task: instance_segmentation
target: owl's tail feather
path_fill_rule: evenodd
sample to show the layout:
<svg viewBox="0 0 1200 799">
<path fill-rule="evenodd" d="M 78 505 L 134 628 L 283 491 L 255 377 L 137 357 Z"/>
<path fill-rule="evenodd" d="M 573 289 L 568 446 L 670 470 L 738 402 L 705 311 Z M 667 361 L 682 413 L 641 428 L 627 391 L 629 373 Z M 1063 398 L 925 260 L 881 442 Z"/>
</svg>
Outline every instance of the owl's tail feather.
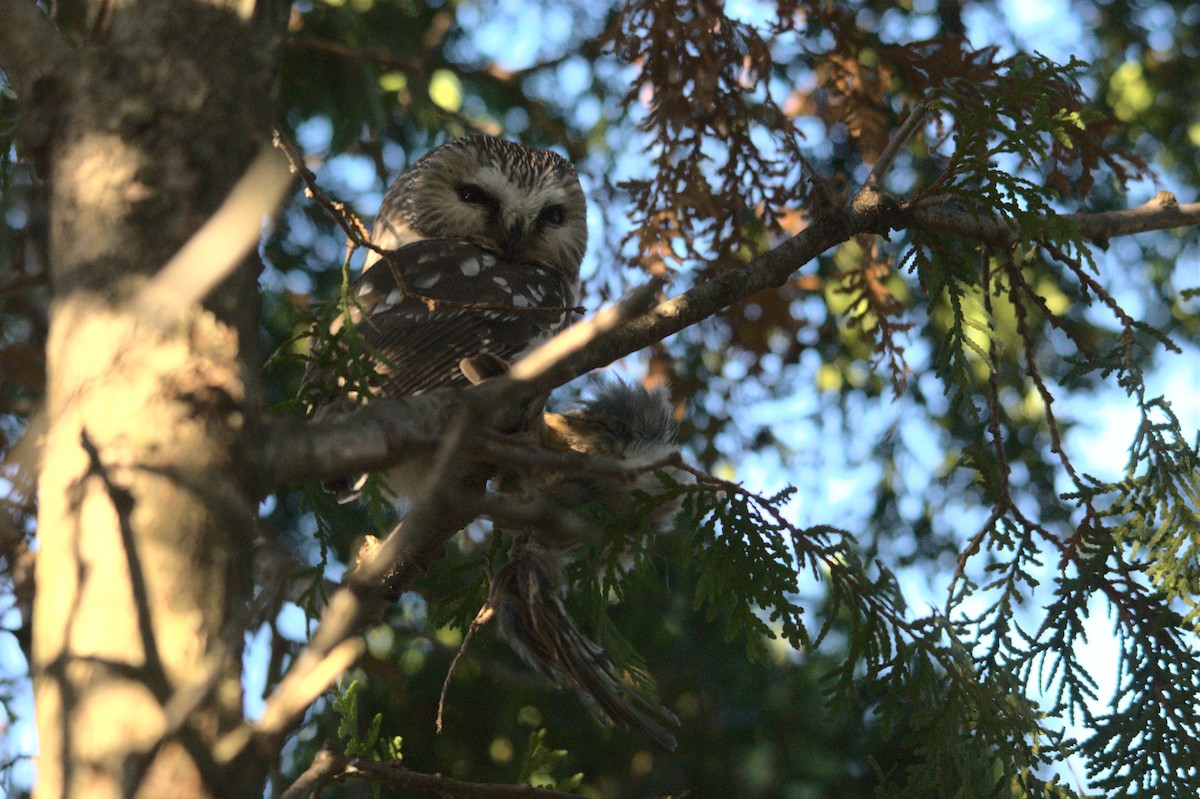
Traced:
<svg viewBox="0 0 1200 799">
<path fill-rule="evenodd" d="M 535 542 L 517 540 L 508 561 L 495 575 L 489 597 L 501 636 L 523 660 L 559 687 L 574 686 L 593 714 L 603 723 L 613 723 L 626 730 L 640 729 L 669 751 L 676 749 L 676 741 L 670 729 L 679 727 L 679 719 L 669 711 L 638 694 L 620 678 L 600 647 L 577 628 L 559 597 L 557 589 L 561 582 L 560 554 Z"/>
</svg>

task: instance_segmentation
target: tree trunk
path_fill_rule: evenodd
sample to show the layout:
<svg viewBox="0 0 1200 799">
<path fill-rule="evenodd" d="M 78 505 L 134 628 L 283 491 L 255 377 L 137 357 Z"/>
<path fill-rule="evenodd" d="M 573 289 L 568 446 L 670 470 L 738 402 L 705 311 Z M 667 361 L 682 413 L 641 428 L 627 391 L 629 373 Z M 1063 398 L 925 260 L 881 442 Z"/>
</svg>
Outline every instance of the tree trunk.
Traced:
<svg viewBox="0 0 1200 799">
<path fill-rule="evenodd" d="M 52 317 L 48 353 L 48 424 L 40 483 L 39 540 L 34 626 L 34 672 L 40 744 L 38 797 L 244 797 L 261 795 L 264 769 L 228 735 L 242 723 L 241 649 L 256 506 L 251 470 L 240 453 L 257 424 L 254 268 L 244 263 L 205 303 L 169 325 L 151 325 L 137 312 L 140 291 L 220 204 L 261 147 L 268 146 L 276 59 L 288 6 L 276 3 L 141 0 L 101 4 L 89 38 L 67 63 L 20 100 L 42 141 L 32 143 L 45 172 L 52 229 Z"/>
</svg>

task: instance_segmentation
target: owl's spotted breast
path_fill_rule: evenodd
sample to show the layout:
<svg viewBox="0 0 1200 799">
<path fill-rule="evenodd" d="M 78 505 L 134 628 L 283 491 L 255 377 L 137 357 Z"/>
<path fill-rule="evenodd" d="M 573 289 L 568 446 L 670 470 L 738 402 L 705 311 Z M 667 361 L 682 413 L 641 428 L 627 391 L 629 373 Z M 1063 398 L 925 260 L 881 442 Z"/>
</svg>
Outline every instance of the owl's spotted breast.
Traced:
<svg viewBox="0 0 1200 799">
<path fill-rule="evenodd" d="M 512 261 L 464 241 L 432 239 L 405 246 L 386 259 L 376 262 L 353 287 L 351 316 L 380 377 L 377 395 L 395 397 L 466 382 L 457 367 L 460 359 L 490 354 L 509 362 L 566 327 L 575 302 L 575 287 L 563 274 Z"/>
</svg>

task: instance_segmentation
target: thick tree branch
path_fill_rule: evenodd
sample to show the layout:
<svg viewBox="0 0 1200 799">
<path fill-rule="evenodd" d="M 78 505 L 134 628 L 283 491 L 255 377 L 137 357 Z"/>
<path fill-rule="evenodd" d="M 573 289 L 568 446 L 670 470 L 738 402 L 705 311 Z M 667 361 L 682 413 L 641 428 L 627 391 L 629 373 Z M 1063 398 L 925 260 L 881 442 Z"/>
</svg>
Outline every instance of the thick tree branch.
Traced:
<svg viewBox="0 0 1200 799">
<path fill-rule="evenodd" d="M 1150 231 L 1200 225 L 1200 202 L 1180 205 L 1169 192 L 1160 192 L 1143 206 L 1119 211 L 1067 214 L 1062 217 L 1076 223 L 1083 237 L 1105 247 L 1110 239 Z M 913 220 L 938 232 L 970 239 L 1000 247 L 1011 245 L 1017 241 L 1016 232 L 1003 220 L 992 218 L 981 218 L 966 212 L 940 206 L 921 206 L 913 211 Z"/>
<path fill-rule="evenodd" d="M 266 436 L 257 473 L 261 476 L 260 489 L 265 492 L 277 484 L 307 480 L 337 479 L 353 474 L 377 470 L 394 464 L 401 458 L 434 448 L 457 406 L 461 403 L 463 391 L 456 388 L 443 388 L 412 397 L 376 400 L 335 422 L 306 423 L 295 420 L 267 420 Z"/>
<path fill-rule="evenodd" d="M 34 85 L 41 77 L 56 70 L 73 56 L 73 51 L 51 22 L 31 0 L 0 0 L 0 59 L 0 68 L 6 75 L 16 94 L 24 101 L 32 91 Z"/>
<path fill-rule="evenodd" d="M 640 350 L 709 317 L 759 291 L 784 284 L 795 271 L 831 247 L 869 229 L 872 221 L 868 213 L 830 210 L 818 215 L 810 226 L 778 247 L 758 257 L 741 269 L 728 271 L 656 306 L 648 312 L 633 319 L 594 339 L 548 372 L 546 380 L 558 385 Z"/>
</svg>

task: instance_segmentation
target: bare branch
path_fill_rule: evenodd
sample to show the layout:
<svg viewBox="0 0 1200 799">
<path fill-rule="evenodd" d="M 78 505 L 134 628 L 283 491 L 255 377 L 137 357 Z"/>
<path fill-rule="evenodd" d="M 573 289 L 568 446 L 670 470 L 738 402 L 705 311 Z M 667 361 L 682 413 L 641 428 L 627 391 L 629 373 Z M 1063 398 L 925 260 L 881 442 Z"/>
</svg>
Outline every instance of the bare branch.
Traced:
<svg viewBox="0 0 1200 799">
<path fill-rule="evenodd" d="M 328 688 L 344 671 L 352 666 L 366 649 L 362 639 L 348 637 L 324 651 L 308 650 L 296 662 L 288 676 L 266 705 L 260 726 L 262 733 L 268 735 L 281 731 L 303 716 L 309 705 L 325 692 Z M 352 624 L 355 616 L 351 610 L 344 614 L 347 624 Z M 330 601 L 329 609 L 334 607 L 335 601 Z M 339 614 L 334 618 L 340 620 L 343 616 Z"/>
<path fill-rule="evenodd" d="M 355 758 L 344 762 L 343 770 L 340 774 L 334 775 L 333 779 L 340 781 L 353 777 L 365 779 L 395 788 L 429 793 L 445 797 L 458 797 L 462 799 L 579 799 L 579 795 L 525 785 L 513 785 L 469 782 L 448 777 L 438 774 L 427 774 L 413 771 L 398 764 L 372 761 Z"/>
<path fill-rule="evenodd" d="M 32 0 L 0 0 L 0 19 L 4 20 L 0 28 L 0 70 L 5 73 L 15 92 L 23 101 L 27 100 L 35 83 L 46 74 L 54 72 L 73 57 L 73 51 L 51 22 L 40 10 Z"/>
<path fill-rule="evenodd" d="M 878 190 L 883 177 L 890 169 L 895 159 L 903 148 L 922 126 L 926 117 L 927 107 L 924 103 L 919 103 L 912 110 L 909 116 L 891 138 L 884 150 L 880 155 L 865 182 L 864 187 Z"/>
<path fill-rule="evenodd" d="M 305 165 L 303 157 L 296 145 L 277 128 L 273 132 L 273 145 L 285 155 L 292 173 L 301 179 L 305 187 L 305 194 L 326 209 L 346 234 L 349 245 L 353 247 L 365 247 L 381 256 L 387 253 L 371 244 L 368 230 L 358 217 L 349 208 L 346 203 L 331 198 L 318 186 L 315 174 Z"/>
<path fill-rule="evenodd" d="M 317 753 L 309 767 L 284 791 L 279 799 L 303 799 L 307 796 L 316 796 L 320 789 L 345 767 L 345 759 L 326 749 L 322 749 Z"/>
<path fill-rule="evenodd" d="M 699 322 L 761 290 L 783 285 L 795 271 L 828 249 L 870 228 L 870 220 L 866 214 L 829 209 L 818 214 L 810 225 L 794 237 L 753 260 L 743 268 L 726 271 L 676 297 L 666 300 L 647 312 L 588 342 L 556 369 L 556 375 L 567 376 L 562 382 L 611 363 Z"/>
<path fill-rule="evenodd" d="M 163 327 L 175 321 L 190 307 L 204 298 L 239 265 L 261 238 L 263 217 L 275 213 L 291 182 L 286 160 L 277 150 L 267 148 L 262 150 L 217 210 L 145 287 L 136 300 L 138 317 Z"/>
<path fill-rule="evenodd" d="M 266 437 L 258 470 L 263 491 L 277 484 L 306 480 L 327 480 L 384 468 L 407 456 L 434 449 L 454 410 L 461 403 L 462 389 L 448 387 L 405 398 L 376 400 L 335 421 L 301 422 L 294 420 L 267 419 Z"/>
<path fill-rule="evenodd" d="M 648 310 L 664 284 L 660 278 L 654 278 L 615 305 L 602 309 L 590 319 L 569 327 L 523 358 L 513 366 L 510 375 L 512 380 L 523 383 L 535 383 L 546 388 L 553 388 L 565 381 L 555 379 L 555 370 L 586 345 L 626 321 Z M 570 375 L 568 380 L 577 375 Z"/>
<path fill-rule="evenodd" d="M 1200 225 L 1200 202 L 1180 205 L 1169 192 L 1159 192 L 1153 199 L 1139 207 L 1118 211 L 1067 214 L 1062 217 L 1076 223 L 1083 237 L 1104 247 L 1110 239 L 1150 231 Z M 940 206 L 922 206 L 912 212 L 916 221 L 936 231 L 970 239 L 1000 247 L 1008 246 L 1016 242 L 1016 234 L 1005 221 L 993 218 L 981 218 L 966 212 Z"/>
</svg>

